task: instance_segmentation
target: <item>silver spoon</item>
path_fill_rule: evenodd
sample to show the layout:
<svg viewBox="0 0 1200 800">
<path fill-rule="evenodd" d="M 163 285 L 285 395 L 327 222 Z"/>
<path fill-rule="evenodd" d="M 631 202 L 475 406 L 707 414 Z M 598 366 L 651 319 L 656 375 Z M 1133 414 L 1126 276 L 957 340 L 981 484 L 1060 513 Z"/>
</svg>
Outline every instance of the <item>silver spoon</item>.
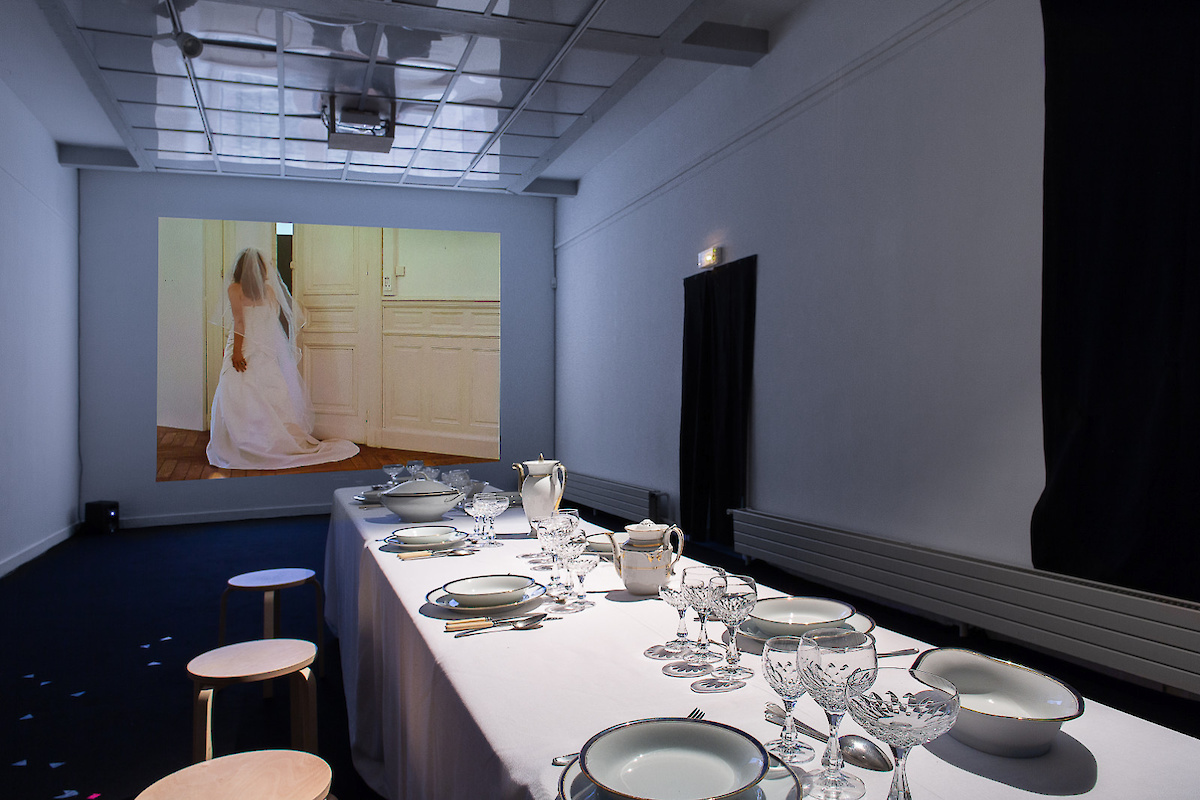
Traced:
<svg viewBox="0 0 1200 800">
<path fill-rule="evenodd" d="M 508 629 L 513 630 L 525 630 L 540 627 L 542 623 L 546 619 L 548 615 L 544 613 L 539 613 L 523 618 L 511 621 L 499 622 L 489 627 L 479 629 L 460 631 L 454 634 L 454 638 L 459 638 L 465 636 L 491 631 Z"/>
<path fill-rule="evenodd" d="M 855 734 L 849 734 L 838 737 L 843 760 L 852 765 L 875 771 L 890 771 L 893 767 L 892 762 L 885 752 L 869 739 Z M 786 720 L 784 709 L 775 703 L 767 703 L 765 717 L 767 721 L 783 726 Z M 824 743 L 828 740 L 828 735 L 815 729 L 799 720 L 794 720 L 796 729 Z"/>
</svg>

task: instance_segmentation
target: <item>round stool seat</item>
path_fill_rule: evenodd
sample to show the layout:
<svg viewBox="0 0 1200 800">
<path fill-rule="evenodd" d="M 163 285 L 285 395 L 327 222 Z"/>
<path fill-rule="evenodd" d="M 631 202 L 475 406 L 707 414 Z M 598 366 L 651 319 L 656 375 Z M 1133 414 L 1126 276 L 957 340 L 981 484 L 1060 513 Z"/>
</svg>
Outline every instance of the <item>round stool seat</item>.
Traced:
<svg viewBox="0 0 1200 800">
<path fill-rule="evenodd" d="M 308 753 L 289 750 L 264 750 L 229 755 L 195 764 L 160 779 L 137 796 L 137 800 L 323 800 L 329 795 L 331 785 L 331 768 L 323 759 Z"/>
<path fill-rule="evenodd" d="M 194 679 L 221 683 L 252 682 L 271 679 L 295 672 L 314 663 L 317 647 L 311 642 L 293 639 L 265 639 L 227 645 L 204 653 L 191 660 L 187 666 L 188 671 Z"/>
<path fill-rule="evenodd" d="M 234 576 L 228 580 L 228 585 L 236 589 L 253 590 L 268 590 L 288 588 L 301 585 L 315 578 L 315 573 L 312 569 L 300 568 L 282 568 L 256 571 Z"/>
</svg>

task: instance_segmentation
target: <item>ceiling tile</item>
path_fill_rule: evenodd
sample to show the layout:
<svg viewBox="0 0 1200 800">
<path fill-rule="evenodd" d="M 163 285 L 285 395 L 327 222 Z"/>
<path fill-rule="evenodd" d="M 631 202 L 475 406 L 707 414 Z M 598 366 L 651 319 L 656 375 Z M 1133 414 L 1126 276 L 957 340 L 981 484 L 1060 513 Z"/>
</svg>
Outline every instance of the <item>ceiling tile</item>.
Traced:
<svg viewBox="0 0 1200 800">
<path fill-rule="evenodd" d="M 611 86 L 637 61 L 637 57 L 618 53 L 609 53 L 591 50 L 571 49 L 557 67 L 550 77 L 556 81 L 586 85 Z"/>
<path fill-rule="evenodd" d="M 420 100 L 437 102 L 442 98 L 454 74 L 443 70 L 424 69 L 377 64 L 371 74 L 370 85 L 374 95 L 405 100 Z"/>
<path fill-rule="evenodd" d="M 442 129 L 435 128 L 430 130 L 422 146 L 425 150 L 435 150 L 476 153 L 484 146 L 489 138 L 489 133 Z"/>
<path fill-rule="evenodd" d="M 317 142 L 288 139 L 285 144 L 285 150 L 286 158 L 290 161 L 308 161 L 317 164 L 342 164 L 346 162 L 347 151 L 329 149 L 324 141 Z"/>
<path fill-rule="evenodd" d="M 343 94 L 349 93 L 357 95 L 362 91 L 366 79 L 368 63 L 344 59 L 288 53 L 284 54 L 284 82 L 286 87 L 310 90 L 327 93 L 332 92 Z"/>
<path fill-rule="evenodd" d="M 449 170 L 461 172 L 469 167 L 474 155 L 473 153 L 457 153 L 441 151 L 420 151 L 413 160 L 413 169 L 426 169 Z"/>
<path fill-rule="evenodd" d="M 229 157 L 221 157 L 220 160 L 222 172 L 238 174 L 263 175 L 280 175 L 280 165 L 278 159 L 260 159 Z"/>
<path fill-rule="evenodd" d="M 493 146 L 493 152 L 536 158 L 541 156 L 552 147 L 557 140 L 551 137 L 529 136 L 507 133 L 499 139 L 497 144 Z"/>
<path fill-rule="evenodd" d="M 578 119 L 578 115 L 557 114 L 525 109 L 508 128 L 508 132 L 512 133 L 539 136 L 558 137 Z"/>
<path fill-rule="evenodd" d="M 378 153 L 354 151 L 350 152 L 350 163 L 354 166 L 391 167 L 402 169 L 407 167 L 414 153 L 412 149 L 394 148 L 387 153 Z"/>
<path fill-rule="evenodd" d="M 132 127 L 159 128 L 179 130 L 202 131 L 202 124 L 199 113 L 194 107 L 169 106 L 144 103 L 124 102 L 120 104 L 124 117 Z"/>
<path fill-rule="evenodd" d="M 450 102 L 513 108 L 533 83 L 529 80 L 469 74 L 461 74 L 455 78 L 447 98 Z"/>
<path fill-rule="evenodd" d="M 468 131 L 489 132 L 495 131 L 508 115 L 508 110 L 465 105 L 445 104 L 441 109 L 433 123 L 435 127 Z"/>
<path fill-rule="evenodd" d="M 532 79 L 539 77 L 556 53 L 559 47 L 553 45 L 524 42 L 503 41 L 494 38 L 478 37 L 474 46 L 464 63 L 464 71 L 477 74 Z"/>
<path fill-rule="evenodd" d="M 352 167 L 346 170 L 345 175 L 347 181 L 361 181 L 397 184 L 405 171 L 400 168 L 376 167 Z"/>
<path fill-rule="evenodd" d="M 332 15 L 328 16 L 314 15 L 290 10 L 283 12 L 283 46 L 286 52 L 322 56 L 338 56 L 363 61 L 369 60 L 376 33 L 377 25 L 356 20 L 342 20 Z"/>
<path fill-rule="evenodd" d="M 593 20 L 590 28 L 649 36 L 660 36 L 694 0 L 657 0 L 650 2 L 643 0 L 608 0 Z"/>
<path fill-rule="evenodd" d="M 411 29 L 399 26 L 384 25 L 377 54 L 380 60 L 392 64 L 440 69 L 450 71 L 454 70 L 461 60 L 470 40 L 470 36 Z"/>
<path fill-rule="evenodd" d="M 498 16 L 507 16 L 518 19 L 552 22 L 570 25 L 576 24 L 591 6 L 594 0 L 519 0 L 506 2 L 501 0 L 493 12 Z"/>
<path fill-rule="evenodd" d="M 604 92 L 604 88 L 592 86 L 585 86 L 548 81 L 540 87 L 526 107 L 530 110 L 560 113 L 584 114 Z"/>
</svg>

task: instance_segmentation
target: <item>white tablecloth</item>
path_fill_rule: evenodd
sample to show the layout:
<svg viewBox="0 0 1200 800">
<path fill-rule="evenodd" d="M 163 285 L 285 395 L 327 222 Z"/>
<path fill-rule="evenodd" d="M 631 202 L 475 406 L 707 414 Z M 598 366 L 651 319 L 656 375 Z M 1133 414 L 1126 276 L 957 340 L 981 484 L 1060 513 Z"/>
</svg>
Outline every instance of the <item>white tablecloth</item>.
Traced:
<svg viewBox="0 0 1200 800">
<path fill-rule="evenodd" d="M 603 562 L 586 581 L 596 606 L 525 632 L 491 632 L 457 639 L 444 631 L 445 613 L 425 602 L 428 592 L 458 577 L 509 572 L 543 578 L 549 573 L 532 571 L 519 554 L 537 549 L 536 541 L 516 539 L 469 557 L 405 561 L 379 551 L 377 540 L 400 526 L 395 517 L 379 507 L 360 509 L 351 499 L 360 489 L 336 491 L 326 553 L 327 620 L 339 637 L 355 764 L 368 784 L 390 800 L 486 800 L 490 798 L 555 799 L 560 769 L 550 765 L 553 756 L 577 750 L 591 735 L 614 724 L 643 717 L 683 715 L 699 706 L 709 719 L 736 726 L 765 741 L 776 736 L 779 729 L 763 720 L 764 703 L 778 700 L 759 673 L 743 689 L 721 694 L 692 693 L 689 680 L 663 676 L 660 662 L 643 657 L 644 649 L 673 635 L 677 613 L 658 599 L 636 597 L 625 592 L 611 564 Z M 1088 700 L 1084 716 L 1065 724 L 1050 753 L 1037 759 L 1006 759 L 977 752 L 946 736 L 909 757 L 909 780 L 916 800 L 1000 800 L 1051 795 L 1082 795 L 1092 798 L 1194 798 L 1200 781 L 1200 741 Z M 874 632 L 880 651 L 929 645 L 878 627 Z M 885 798 L 891 775 L 850 768 L 867 782 L 869 798 Z M 819 729 L 826 727 L 823 712 L 807 697 L 797 705 L 798 716 Z M 501 534 L 527 529 L 522 511 L 508 511 L 496 524 Z M 743 655 L 745 664 L 760 673 L 758 655 Z M 447 518 L 465 530 L 472 520 L 460 516 Z M 860 730 L 847 715 L 842 732 Z M 780 594 L 760 586 L 761 597 Z"/>
</svg>

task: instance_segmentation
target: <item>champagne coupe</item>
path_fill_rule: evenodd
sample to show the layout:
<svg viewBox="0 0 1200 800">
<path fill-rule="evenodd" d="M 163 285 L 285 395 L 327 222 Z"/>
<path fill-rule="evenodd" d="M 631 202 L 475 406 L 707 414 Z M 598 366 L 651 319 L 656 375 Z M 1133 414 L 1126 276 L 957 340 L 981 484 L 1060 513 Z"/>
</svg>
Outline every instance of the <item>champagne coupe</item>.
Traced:
<svg viewBox="0 0 1200 800">
<path fill-rule="evenodd" d="M 584 581 L 589 573 L 598 566 L 600 558 L 598 553 L 583 552 L 566 562 L 566 567 L 574 581 L 575 599 L 568 605 L 570 610 L 577 611 L 593 606 L 593 602 L 587 599 L 584 587 Z M 581 531 L 577 534 L 582 536 Z"/>
<path fill-rule="evenodd" d="M 725 625 L 727 630 L 726 663 L 713 669 L 712 675 L 729 684 L 729 689 L 742 680 L 753 676 L 754 672 L 749 668 L 739 665 L 740 657 L 736 639 L 738 626 L 748 618 L 757 601 L 757 587 L 752 577 L 741 575 L 729 574 L 715 577 L 710 582 L 713 588 L 713 615 Z"/>
<path fill-rule="evenodd" d="M 495 518 L 509 508 L 510 499 L 503 495 L 492 494 L 488 499 L 488 513 L 485 520 L 484 541 L 484 547 L 499 547 L 503 545 L 496 539 L 495 526 Z"/>
<path fill-rule="evenodd" d="M 665 643 L 653 645 L 644 652 L 645 657 L 659 660 L 670 659 L 675 659 L 685 656 L 691 652 L 692 643 L 687 637 L 686 613 L 689 606 L 688 599 L 683 595 L 681 579 L 672 577 L 659 588 L 659 597 L 677 611 L 679 617 L 676 632 L 675 638 Z"/>
<path fill-rule="evenodd" d="M 709 664 L 722 660 L 720 655 L 710 650 L 706 627 L 707 620 L 712 611 L 713 589 L 711 582 L 714 577 L 725 575 L 725 571 L 719 568 L 706 566 L 692 566 L 684 569 L 682 573 L 682 582 L 683 592 L 689 603 L 700 617 L 700 632 L 696 648 L 684 659 L 690 664 Z"/>
<path fill-rule="evenodd" d="M 406 467 L 411 476 L 415 478 L 424 467 L 424 462 L 420 460 L 414 460 L 407 462 Z"/>
<path fill-rule="evenodd" d="M 404 470 L 406 466 L 399 464 L 389 464 L 382 467 L 383 471 L 387 474 L 389 479 L 388 484 L 390 486 L 395 485 L 399 483 L 398 477 Z"/>
<path fill-rule="evenodd" d="M 865 784 L 856 776 L 844 772 L 839 737 L 840 724 L 847 710 L 848 696 L 859 694 L 868 686 L 877 663 L 874 637 L 869 634 L 843 628 L 821 628 L 807 632 L 801 639 L 798 655 L 802 663 L 801 676 L 809 692 L 826 713 L 830 729 L 830 733 L 823 761 L 824 771 L 808 775 L 803 779 L 804 796 L 829 800 L 856 800 L 865 794 Z"/>
<path fill-rule="evenodd" d="M 887 800 L 912 800 L 906 776 L 906 760 L 912 748 L 927 744 L 948 731 L 955 722 L 959 709 L 959 696 L 955 685 L 942 677 L 915 669 L 900 667 L 884 667 L 873 670 L 874 679 L 869 689 L 848 698 L 849 712 L 866 731 L 890 746 L 895 760 L 895 769 Z"/>
<path fill-rule="evenodd" d="M 768 684 L 780 697 L 786 713 L 785 722 L 779 738 L 765 744 L 766 749 L 784 763 L 794 765 L 810 761 L 814 756 L 816 751 L 799 739 L 794 724 L 793 707 L 807 689 L 801 675 L 804 665 L 799 656 L 800 638 L 791 636 L 778 636 L 767 640 L 764 644 L 762 655 L 762 668 Z"/>
</svg>

